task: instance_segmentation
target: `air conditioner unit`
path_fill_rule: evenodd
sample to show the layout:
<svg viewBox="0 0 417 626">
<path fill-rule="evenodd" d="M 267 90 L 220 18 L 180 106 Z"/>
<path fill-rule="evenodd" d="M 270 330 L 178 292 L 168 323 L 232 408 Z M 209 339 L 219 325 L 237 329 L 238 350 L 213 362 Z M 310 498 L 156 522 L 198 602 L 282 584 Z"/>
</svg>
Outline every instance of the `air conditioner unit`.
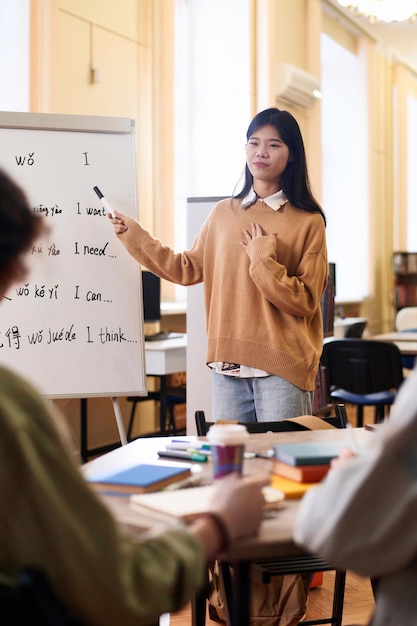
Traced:
<svg viewBox="0 0 417 626">
<path fill-rule="evenodd" d="M 314 76 L 304 71 L 297 67 L 283 62 L 277 64 L 276 79 L 276 98 L 284 100 L 303 108 L 311 107 L 317 99 L 321 97 L 320 84 L 319 80 Z"/>
</svg>

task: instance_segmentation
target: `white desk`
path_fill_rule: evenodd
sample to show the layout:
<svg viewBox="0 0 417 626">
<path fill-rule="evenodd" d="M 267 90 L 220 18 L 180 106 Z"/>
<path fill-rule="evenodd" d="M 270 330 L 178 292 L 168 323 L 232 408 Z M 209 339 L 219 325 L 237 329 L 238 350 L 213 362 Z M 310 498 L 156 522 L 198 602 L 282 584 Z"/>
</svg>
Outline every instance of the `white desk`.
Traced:
<svg viewBox="0 0 417 626">
<path fill-rule="evenodd" d="M 164 376 L 179 372 L 186 371 L 186 360 L 187 336 L 184 334 L 181 338 L 162 340 L 164 341 L 145 341 L 145 351 L 146 375 Z"/>
<path fill-rule="evenodd" d="M 145 341 L 145 353 L 146 375 L 160 377 L 160 383 L 159 399 L 160 407 L 160 431 L 163 436 L 165 433 L 165 428 L 167 405 L 167 390 L 166 379 L 167 375 L 176 373 L 186 371 L 187 337 L 185 333 L 182 337 L 158 341 Z"/>
<path fill-rule="evenodd" d="M 344 338 L 345 334 L 349 327 L 356 323 L 362 322 L 366 322 L 368 319 L 361 317 L 348 317 L 344 318 L 336 318 L 334 322 L 334 327 L 333 334 L 335 338 Z"/>
</svg>

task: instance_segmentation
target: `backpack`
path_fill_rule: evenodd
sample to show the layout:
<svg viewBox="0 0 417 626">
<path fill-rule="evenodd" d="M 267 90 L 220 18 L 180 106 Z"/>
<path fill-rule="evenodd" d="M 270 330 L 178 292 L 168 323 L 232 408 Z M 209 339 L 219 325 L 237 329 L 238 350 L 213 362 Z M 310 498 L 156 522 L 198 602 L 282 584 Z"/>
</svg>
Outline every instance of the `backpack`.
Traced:
<svg viewBox="0 0 417 626">
<path fill-rule="evenodd" d="M 266 584 L 251 578 L 250 619 L 251 626 L 296 626 L 305 615 L 310 584 L 313 574 L 307 573 L 272 577 L 270 582 Z M 211 620 L 224 624 L 228 622 L 227 616 L 228 610 L 226 605 L 223 578 L 218 562 L 214 560 L 209 567 L 209 578 L 208 607 Z M 229 568 L 232 577 L 233 569 Z"/>
</svg>

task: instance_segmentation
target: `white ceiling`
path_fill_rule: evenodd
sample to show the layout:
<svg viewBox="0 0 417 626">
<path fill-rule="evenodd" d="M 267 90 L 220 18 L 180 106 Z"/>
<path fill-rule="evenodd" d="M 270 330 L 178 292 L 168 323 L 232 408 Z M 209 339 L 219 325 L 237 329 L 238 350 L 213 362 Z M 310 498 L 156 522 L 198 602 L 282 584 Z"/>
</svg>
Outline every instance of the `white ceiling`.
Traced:
<svg viewBox="0 0 417 626">
<path fill-rule="evenodd" d="M 357 25 L 360 29 L 364 30 L 377 40 L 387 53 L 404 62 L 417 73 L 417 21 L 412 24 L 407 22 L 397 23 L 386 23 L 380 22 L 376 24 L 372 24 L 364 18 L 354 17 L 348 10 L 341 7 L 336 0 L 326 0 L 327 4 L 337 8 L 337 11 L 348 18 L 350 22 Z"/>
</svg>

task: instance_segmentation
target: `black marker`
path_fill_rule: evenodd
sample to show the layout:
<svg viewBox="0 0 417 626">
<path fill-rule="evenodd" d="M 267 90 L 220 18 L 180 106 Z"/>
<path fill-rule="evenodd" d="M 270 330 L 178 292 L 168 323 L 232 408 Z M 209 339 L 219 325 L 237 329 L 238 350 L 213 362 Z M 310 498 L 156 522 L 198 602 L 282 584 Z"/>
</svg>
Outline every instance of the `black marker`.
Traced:
<svg viewBox="0 0 417 626">
<path fill-rule="evenodd" d="M 114 217 L 112 208 L 110 206 L 108 202 L 100 190 L 97 186 L 94 186 L 93 189 L 98 196 L 107 212 L 112 218 Z"/>
<path fill-rule="evenodd" d="M 192 461 L 199 462 L 207 462 L 208 459 L 207 456 L 196 451 L 170 450 L 160 451 L 157 453 L 159 457 L 164 458 L 174 458 Z"/>
</svg>

